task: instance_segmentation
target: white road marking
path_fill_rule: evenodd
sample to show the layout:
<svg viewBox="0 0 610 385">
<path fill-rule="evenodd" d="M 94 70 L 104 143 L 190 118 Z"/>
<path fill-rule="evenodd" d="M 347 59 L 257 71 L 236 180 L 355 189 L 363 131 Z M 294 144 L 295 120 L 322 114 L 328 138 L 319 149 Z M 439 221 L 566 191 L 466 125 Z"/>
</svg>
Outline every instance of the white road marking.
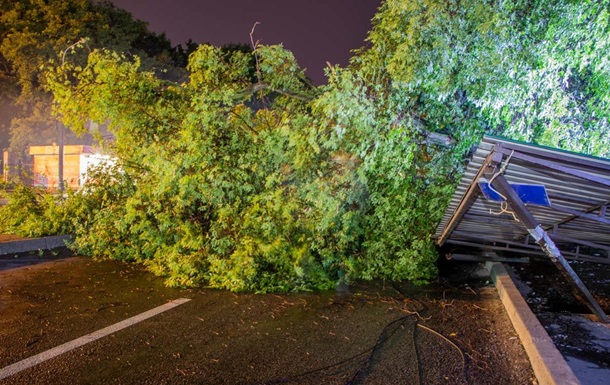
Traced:
<svg viewBox="0 0 610 385">
<path fill-rule="evenodd" d="M 164 312 L 191 300 L 183 298 L 171 301 L 165 304 L 99 330 L 68 342 L 33 356 L 0 369 L 0 380 L 4 379 L 17 373 L 51 359 L 57 356 L 82 346 L 86 344 L 109 335 Z"/>
</svg>

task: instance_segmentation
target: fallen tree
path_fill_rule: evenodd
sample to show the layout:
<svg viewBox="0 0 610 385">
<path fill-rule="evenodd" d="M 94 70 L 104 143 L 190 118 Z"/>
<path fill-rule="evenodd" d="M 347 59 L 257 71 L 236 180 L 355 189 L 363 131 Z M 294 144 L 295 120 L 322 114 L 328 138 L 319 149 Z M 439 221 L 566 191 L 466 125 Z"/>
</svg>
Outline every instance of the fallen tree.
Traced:
<svg viewBox="0 0 610 385">
<path fill-rule="evenodd" d="M 49 73 L 49 85 L 55 96 L 57 115 L 77 133 L 91 120 L 107 123 L 117 139 L 109 145 L 119 160 L 115 168 L 102 170 L 66 206 L 72 211 L 76 250 L 97 257 L 138 261 L 167 278 L 170 285 L 205 285 L 233 290 L 269 291 L 332 287 L 341 281 L 356 279 L 407 279 L 421 283 L 435 276 L 436 253 L 430 237 L 454 187 L 466 153 L 484 132 L 501 133 L 519 139 L 604 155 L 608 119 L 605 55 L 610 51 L 588 49 L 606 42 L 607 28 L 593 28 L 591 42 L 584 31 L 607 20 L 607 6 L 591 2 L 547 1 L 510 1 L 491 4 L 478 0 L 451 2 L 431 0 L 420 2 L 389 0 L 382 4 L 369 37 L 370 47 L 359 51 L 348 68 L 328 67 L 328 86 L 312 87 L 289 52 L 278 46 L 255 46 L 253 52 L 231 51 L 204 45 L 189 57 L 189 82 L 174 84 L 140 69 L 138 60 L 110 52 L 94 51 L 83 68 L 66 62 Z"/>
</svg>

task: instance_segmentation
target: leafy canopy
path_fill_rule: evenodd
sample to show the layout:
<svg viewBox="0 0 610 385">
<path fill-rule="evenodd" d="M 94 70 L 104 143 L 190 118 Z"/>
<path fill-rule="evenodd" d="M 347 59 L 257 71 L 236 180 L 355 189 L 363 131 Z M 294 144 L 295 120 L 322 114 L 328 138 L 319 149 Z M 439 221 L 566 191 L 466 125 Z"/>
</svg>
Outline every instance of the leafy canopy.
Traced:
<svg viewBox="0 0 610 385">
<path fill-rule="evenodd" d="M 374 20 L 374 26 L 369 36 L 371 47 L 360 52 L 352 61 L 370 84 L 376 85 L 374 92 L 385 93 L 398 100 L 399 106 L 427 120 L 429 127 L 448 132 L 467 143 L 484 131 L 520 140 L 603 156 L 609 156 L 608 114 L 610 110 L 608 88 L 609 1 L 545 0 L 509 0 L 492 2 L 477 0 L 446 1 L 428 0 L 409 1 L 386 0 Z"/>
<path fill-rule="evenodd" d="M 170 42 L 163 34 L 159 35 L 150 32 L 144 22 L 133 19 L 132 15 L 106 1 L 80 0 L 0 0 L 0 101 L 2 108 L 0 118 L 0 150 L 7 146 L 10 130 L 10 147 L 15 156 L 21 157 L 29 144 L 49 144 L 59 141 L 56 123 L 50 112 L 51 95 L 45 91 L 46 80 L 43 68 L 51 60 L 56 64 L 66 60 L 84 65 L 88 50 L 102 47 L 140 57 L 145 68 L 156 68 L 159 75 L 176 79 L 180 77 L 181 73 L 173 64 L 181 60 L 179 52 L 173 49 Z M 83 141 L 72 134 L 69 139 L 72 144 Z M 75 50 L 75 42 L 83 41 L 80 46 L 87 49 Z"/>
</svg>

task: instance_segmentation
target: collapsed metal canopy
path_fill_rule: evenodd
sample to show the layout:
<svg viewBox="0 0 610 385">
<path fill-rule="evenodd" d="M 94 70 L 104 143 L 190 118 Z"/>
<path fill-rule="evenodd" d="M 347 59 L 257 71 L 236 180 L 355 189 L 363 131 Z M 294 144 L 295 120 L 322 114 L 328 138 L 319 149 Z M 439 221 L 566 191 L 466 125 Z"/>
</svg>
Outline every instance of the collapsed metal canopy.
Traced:
<svg viewBox="0 0 610 385">
<path fill-rule="evenodd" d="M 485 136 L 475 151 L 454 195 L 436 231 L 435 238 L 438 245 L 474 246 L 484 250 L 503 251 L 519 254 L 547 254 L 587 298 L 591 296 L 565 261 L 563 257 L 606 263 L 610 263 L 610 213 L 606 210 L 610 202 L 610 160 L 592 157 L 489 136 Z M 545 205 L 527 204 L 515 190 L 514 184 L 543 185 L 548 196 Z M 502 197 L 499 201 L 490 199 L 490 190 L 484 195 L 482 189 L 489 185 L 492 192 Z"/>
</svg>

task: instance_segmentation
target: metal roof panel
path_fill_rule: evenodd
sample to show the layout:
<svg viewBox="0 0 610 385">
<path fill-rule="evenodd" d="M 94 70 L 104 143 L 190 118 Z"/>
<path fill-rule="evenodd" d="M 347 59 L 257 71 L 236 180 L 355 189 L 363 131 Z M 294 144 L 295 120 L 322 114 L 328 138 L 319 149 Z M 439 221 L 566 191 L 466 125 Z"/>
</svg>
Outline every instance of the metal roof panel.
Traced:
<svg viewBox="0 0 610 385">
<path fill-rule="evenodd" d="M 468 191 L 478 187 L 475 178 L 481 174 L 486 161 L 493 151 L 503 154 L 503 161 L 508 163 L 503 175 L 509 183 L 541 184 L 545 186 L 551 203 L 551 207 L 528 205 L 528 209 L 542 226 L 568 254 L 576 247 L 593 248 L 584 244 L 590 244 L 610 250 L 610 213 L 606 212 L 606 206 L 610 204 L 610 160 L 491 136 L 484 136 L 471 158 L 451 200 L 437 228 L 434 238 L 440 244 L 448 241 L 452 243 L 464 241 L 483 246 L 495 243 L 510 244 L 511 248 L 531 249 L 527 228 L 520 225 L 507 207 L 502 208 L 499 202 L 488 201 L 479 191 L 472 190 L 474 202 L 466 202 Z M 608 251 L 604 256 L 606 260 L 610 260 Z"/>
</svg>

